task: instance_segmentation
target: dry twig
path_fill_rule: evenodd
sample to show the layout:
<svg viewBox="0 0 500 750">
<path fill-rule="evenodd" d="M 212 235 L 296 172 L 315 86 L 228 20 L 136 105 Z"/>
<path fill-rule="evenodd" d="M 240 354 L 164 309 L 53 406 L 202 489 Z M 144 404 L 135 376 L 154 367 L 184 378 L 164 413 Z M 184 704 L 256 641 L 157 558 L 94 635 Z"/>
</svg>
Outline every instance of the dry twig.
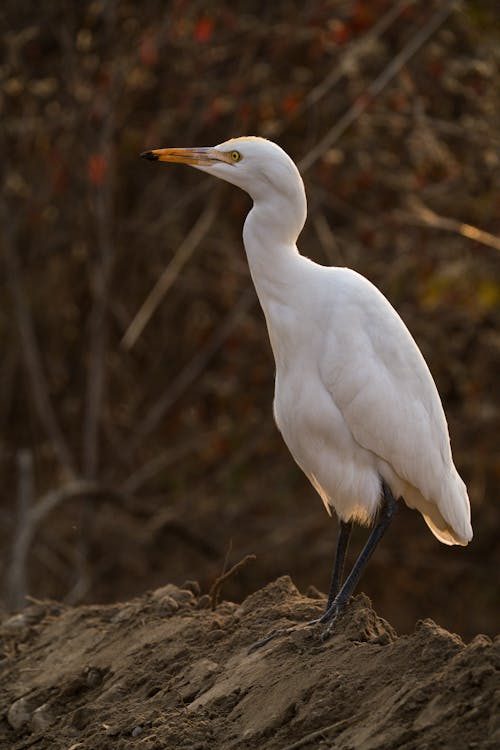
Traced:
<svg viewBox="0 0 500 750">
<path fill-rule="evenodd" d="M 18 540 L 21 535 L 28 519 L 33 501 L 34 491 L 33 456 L 31 451 L 26 449 L 19 452 L 17 456 L 18 474 L 18 484 L 16 518 L 16 525 L 12 545 L 12 553 L 13 559 L 18 545 Z M 24 604 L 27 592 L 27 575 L 25 566 L 12 566 L 8 572 L 6 588 L 7 592 L 7 605 L 9 609 L 16 610 L 20 609 Z"/>
<path fill-rule="evenodd" d="M 312 215 L 312 223 L 317 235 L 327 261 L 333 265 L 338 264 L 338 256 L 342 255 L 339 249 L 337 241 L 324 214 L 324 213 L 317 211 Z"/>
<path fill-rule="evenodd" d="M 145 534 L 149 537 L 153 537 L 165 530 L 193 548 L 198 552 L 211 559 L 216 559 L 220 557 L 220 551 L 205 534 L 194 529 L 191 522 L 182 520 L 179 516 L 179 512 L 172 508 L 164 508 L 151 517 L 145 529 Z"/>
<path fill-rule="evenodd" d="M 168 411 L 205 368 L 212 358 L 222 346 L 231 333 L 240 318 L 255 304 L 256 298 L 253 288 L 248 287 L 242 294 L 236 305 L 232 308 L 206 343 L 172 382 L 170 386 L 155 404 L 149 410 L 137 427 L 134 438 L 130 443 L 126 452 L 129 456 L 133 455 L 143 441 L 155 428 Z"/>
<path fill-rule="evenodd" d="M 69 477 L 73 478 L 76 472 L 72 455 L 61 428 L 51 402 L 49 388 L 45 374 L 31 313 L 22 284 L 22 273 L 17 252 L 12 234 L 12 222 L 7 215 L 6 208 L 2 202 L 0 206 L 0 215 L 4 231 L 3 236 L 3 244 L 7 281 L 13 304 L 16 321 L 19 332 L 20 344 L 24 363 L 32 388 L 32 392 L 35 409 L 55 452 L 57 458 Z"/>
<path fill-rule="evenodd" d="M 25 515 L 23 524 L 16 536 L 10 564 L 7 573 L 7 580 L 12 583 L 14 582 L 27 581 L 26 567 L 30 548 L 37 531 L 43 520 L 61 503 L 77 497 L 83 497 L 87 499 L 91 497 L 99 497 L 103 495 L 123 498 L 122 494 L 97 482 L 85 480 L 74 480 L 63 487 L 49 492 L 30 508 L 29 512 Z"/>
<path fill-rule="evenodd" d="M 210 588 L 209 595 L 211 599 L 212 609 L 215 610 L 217 605 L 221 587 L 225 582 L 246 565 L 247 563 L 255 560 L 256 556 L 252 554 L 248 554 L 244 558 L 234 565 L 226 572 L 217 578 Z"/>
<path fill-rule="evenodd" d="M 115 60 L 110 60 L 109 67 L 111 72 L 110 93 L 106 100 L 106 109 L 98 139 L 100 153 L 105 155 L 107 166 L 102 184 L 96 184 L 93 196 L 95 225 L 97 238 L 97 254 L 92 271 L 92 304 L 89 317 L 89 337 L 88 346 L 85 403 L 82 443 L 82 472 L 85 479 L 96 479 L 99 471 L 102 414 L 107 381 L 107 358 L 109 346 L 109 315 L 108 298 L 115 257 L 115 245 L 113 238 L 114 190 L 115 192 L 114 147 L 117 101 L 122 85 L 121 71 Z M 92 521 L 92 515 L 89 503 L 84 499 L 80 511 L 79 535 L 76 558 L 76 584 L 66 599 L 74 603 L 81 601 L 89 586 L 88 559 L 88 538 Z M 108 2 L 104 8 L 104 18 L 107 38 L 111 41 L 116 27 L 116 2 Z"/>
<path fill-rule="evenodd" d="M 333 68 L 323 80 L 309 91 L 301 104 L 278 131 L 279 135 L 298 117 L 312 107 L 318 104 L 341 79 L 344 75 L 346 70 L 361 56 L 369 44 L 380 37 L 415 0 L 401 0 L 387 11 L 361 38 L 354 41 L 341 57 L 340 64 Z"/>
<path fill-rule="evenodd" d="M 105 181 L 95 189 L 94 203 L 97 238 L 97 256 L 93 272 L 93 298 L 89 321 L 89 343 L 85 409 L 83 431 L 83 473 L 85 477 L 94 479 L 98 473 L 100 424 L 106 380 L 106 357 L 108 346 L 109 317 L 107 300 L 115 254 L 115 249 L 112 234 L 114 202 L 114 141 L 116 125 L 116 101 L 121 85 L 116 64 L 111 64 L 111 95 L 107 101 L 107 108 L 100 134 L 99 148 L 108 161 Z M 105 18 L 108 38 L 112 39 L 116 24 L 116 3 L 109 3 L 105 9 Z"/>
<path fill-rule="evenodd" d="M 191 437 L 186 441 L 167 450 L 161 452 L 134 471 L 120 484 L 121 491 L 127 494 L 131 494 L 136 492 L 144 486 L 150 479 L 187 456 L 205 443 L 211 434 L 208 431 Z"/>
<path fill-rule="evenodd" d="M 497 236 L 471 225 L 452 218 L 440 216 L 430 209 L 415 196 L 408 203 L 412 213 L 400 212 L 396 212 L 396 217 L 400 217 L 407 222 L 416 224 L 420 226 L 426 226 L 456 233 L 481 244 L 495 249 L 500 251 L 500 237 Z"/>
<path fill-rule="evenodd" d="M 301 172 L 306 172 L 340 137 L 363 113 L 376 96 L 387 86 L 406 64 L 441 26 L 456 7 L 456 1 L 452 0 L 437 10 L 430 19 L 409 41 L 398 54 L 393 57 L 390 62 L 384 69 L 372 82 L 363 93 L 316 145 L 301 159 L 298 165 Z"/>
<path fill-rule="evenodd" d="M 179 247 L 141 306 L 129 326 L 122 339 L 122 346 L 127 350 L 131 350 L 144 329 L 168 291 L 174 284 L 179 274 L 209 230 L 217 214 L 217 202 L 214 198 L 209 203 Z"/>
</svg>

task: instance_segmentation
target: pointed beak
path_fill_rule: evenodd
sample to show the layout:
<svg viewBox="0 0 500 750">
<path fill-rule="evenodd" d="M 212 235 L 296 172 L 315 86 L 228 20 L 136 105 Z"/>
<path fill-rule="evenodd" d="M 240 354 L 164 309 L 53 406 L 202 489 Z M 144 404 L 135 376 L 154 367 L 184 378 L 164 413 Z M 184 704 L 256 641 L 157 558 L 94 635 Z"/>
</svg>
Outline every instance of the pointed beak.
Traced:
<svg viewBox="0 0 500 750">
<path fill-rule="evenodd" d="M 197 166 L 213 166 L 216 162 L 225 161 L 224 154 L 213 148 L 167 148 L 165 149 L 156 149 L 144 152 L 140 154 L 141 157 L 152 161 L 160 161 L 186 164 Z"/>
</svg>

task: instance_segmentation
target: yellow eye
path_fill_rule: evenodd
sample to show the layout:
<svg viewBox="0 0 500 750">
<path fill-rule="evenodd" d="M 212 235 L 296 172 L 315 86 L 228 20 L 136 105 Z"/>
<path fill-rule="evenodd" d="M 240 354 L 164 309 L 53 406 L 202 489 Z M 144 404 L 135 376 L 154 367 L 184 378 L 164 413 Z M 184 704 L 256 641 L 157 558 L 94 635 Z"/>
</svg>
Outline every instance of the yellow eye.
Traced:
<svg viewBox="0 0 500 750">
<path fill-rule="evenodd" d="M 238 151 L 234 150 L 232 151 L 231 151 L 230 155 L 232 162 L 237 162 L 241 160 L 241 155 Z"/>
</svg>

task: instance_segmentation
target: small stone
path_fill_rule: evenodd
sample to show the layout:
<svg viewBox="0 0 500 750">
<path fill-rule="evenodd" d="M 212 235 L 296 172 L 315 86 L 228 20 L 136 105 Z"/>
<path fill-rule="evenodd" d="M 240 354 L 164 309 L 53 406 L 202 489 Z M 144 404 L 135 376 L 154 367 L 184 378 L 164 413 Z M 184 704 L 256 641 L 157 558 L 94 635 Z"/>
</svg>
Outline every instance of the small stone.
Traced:
<svg viewBox="0 0 500 750">
<path fill-rule="evenodd" d="M 13 703 L 8 710 L 7 716 L 7 720 L 11 727 L 16 730 L 19 729 L 30 721 L 32 713 L 31 707 L 29 699 L 25 697 L 18 700 Z"/>
<path fill-rule="evenodd" d="M 116 612 L 111 619 L 111 623 L 120 623 L 125 622 L 131 619 L 137 614 L 138 608 L 134 607 L 124 606 Z"/>
<path fill-rule="evenodd" d="M 6 620 L 2 624 L 2 631 L 6 634 L 15 634 L 25 629 L 29 624 L 28 619 L 25 613 L 20 613 L 12 616 Z"/>
<path fill-rule="evenodd" d="M 187 580 L 180 586 L 181 590 L 187 590 L 192 592 L 195 597 L 199 597 L 201 593 L 201 589 L 200 585 L 198 581 L 192 580 Z"/>
<path fill-rule="evenodd" d="M 183 589 L 177 589 L 176 591 L 172 592 L 171 597 L 180 604 L 194 604 L 194 595 L 192 591 Z"/>
<path fill-rule="evenodd" d="M 106 734 L 111 737 L 116 736 L 120 733 L 121 729 L 118 725 L 114 725 L 104 724 L 102 725 L 105 730 Z"/>
<path fill-rule="evenodd" d="M 152 595 L 156 601 L 162 601 L 167 597 L 174 599 L 179 605 L 186 604 L 194 604 L 194 596 L 191 590 L 182 589 L 172 584 L 168 584 L 154 591 Z"/>
<path fill-rule="evenodd" d="M 74 711 L 71 717 L 71 723 L 78 731 L 82 731 L 88 724 L 89 720 L 92 716 L 92 712 L 88 709 L 84 707 L 80 707 Z"/>
<path fill-rule="evenodd" d="M 60 608 L 43 603 L 28 607 L 20 612 L 9 617 L 1 623 L 1 630 L 7 634 L 16 634 L 40 622 L 48 614 L 59 614 Z"/>
<path fill-rule="evenodd" d="M 89 667 L 85 670 L 86 676 L 86 683 L 89 688 L 94 688 L 102 684 L 103 678 L 103 674 L 102 670 L 96 667 Z"/>
<path fill-rule="evenodd" d="M 168 616 L 173 614 L 178 611 L 179 607 L 178 603 L 172 596 L 166 595 L 159 602 L 157 610 L 160 615 L 164 616 Z"/>
<path fill-rule="evenodd" d="M 131 735 L 132 737 L 136 737 L 143 733 L 144 730 L 142 726 L 138 725 L 132 730 Z"/>
<path fill-rule="evenodd" d="M 197 603 L 198 610 L 199 609 L 207 609 L 211 608 L 212 604 L 212 602 L 210 596 L 206 594 L 203 594 L 199 599 Z"/>
</svg>

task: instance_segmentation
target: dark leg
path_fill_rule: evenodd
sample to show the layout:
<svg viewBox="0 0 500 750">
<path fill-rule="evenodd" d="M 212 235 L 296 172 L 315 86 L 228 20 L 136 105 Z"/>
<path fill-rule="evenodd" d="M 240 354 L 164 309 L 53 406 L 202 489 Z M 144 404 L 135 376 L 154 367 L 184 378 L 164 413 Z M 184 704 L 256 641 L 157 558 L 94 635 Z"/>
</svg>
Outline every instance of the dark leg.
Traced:
<svg viewBox="0 0 500 750">
<path fill-rule="evenodd" d="M 352 522 L 343 522 L 339 518 L 339 529 L 335 557 L 328 598 L 324 614 L 321 618 L 305 623 L 305 627 L 313 625 L 323 621 L 324 615 L 328 612 L 339 592 L 342 581 L 345 560 L 352 530 Z M 288 628 L 276 630 L 263 639 L 253 644 L 249 649 L 249 653 L 252 653 L 276 638 L 281 635 L 289 633 L 296 629 L 296 625 Z"/>
<path fill-rule="evenodd" d="M 336 597 L 328 609 L 322 617 L 321 622 L 325 623 L 335 618 L 345 605 L 352 594 L 360 578 L 378 543 L 389 526 L 392 519 L 397 508 L 397 503 L 385 481 L 382 480 L 382 489 L 384 497 L 378 520 L 370 535 L 349 576 Z"/>
<path fill-rule="evenodd" d="M 385 482 L 381 479 L 384 498 L 377 522 L 371 533 L 348 578 L 336 596 L 335 591 L 340 585 L 351 529 L 351 523 L 340 524 L 337 549 L 328 602 L 327 609 L 321 618 L 305 624 L 306 627 L 320 623 L 330 623 L 324 633 L 322 637 L 328 637 L 336 617 L 348 601 L 377 545 L 387 529 L 397 508 L 397 503 Z M 270 635 L 254 644 L 249 649 L 249 654 L 260 648 L 278 636 L 288 634 L 297 629 L 297 626 L 274 631 Z M 336 597 L 330 602 L 332 596 Z"/>
<path fill-rule="evenodd" d="M 333 602 L 339 593 L 342 582 L 345 561 L 352 529 L 352 522 L 345 522 L 339 519 L 339 528 L 336 551 L 334 564 L 329 591 L 327 603 L 325 609 L 325 613 L 329 610 Z"/>
</svg>

